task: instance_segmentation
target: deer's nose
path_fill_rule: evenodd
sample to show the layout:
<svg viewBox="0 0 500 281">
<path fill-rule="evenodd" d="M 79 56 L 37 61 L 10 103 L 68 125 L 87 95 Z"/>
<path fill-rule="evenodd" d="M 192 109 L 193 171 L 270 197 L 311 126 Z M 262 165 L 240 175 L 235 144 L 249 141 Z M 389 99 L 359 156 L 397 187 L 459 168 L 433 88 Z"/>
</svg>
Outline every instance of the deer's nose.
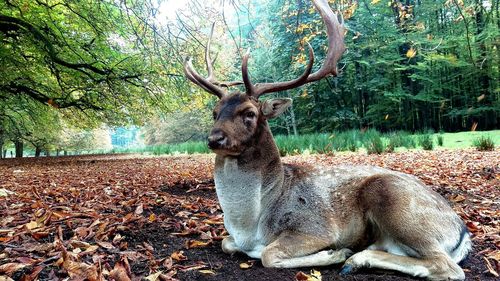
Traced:
<svg viewBox="0 0 500 281">
<path fill-rule="evenodd" d="M 227 141 L 227 137 L 225 135 L 222 130 L 217 129 L 217 130 L 212 131 L 209 137 L 208 138 L 208 147 L 211 149 L 217 149 L 225 145 Z"/>
</svg>

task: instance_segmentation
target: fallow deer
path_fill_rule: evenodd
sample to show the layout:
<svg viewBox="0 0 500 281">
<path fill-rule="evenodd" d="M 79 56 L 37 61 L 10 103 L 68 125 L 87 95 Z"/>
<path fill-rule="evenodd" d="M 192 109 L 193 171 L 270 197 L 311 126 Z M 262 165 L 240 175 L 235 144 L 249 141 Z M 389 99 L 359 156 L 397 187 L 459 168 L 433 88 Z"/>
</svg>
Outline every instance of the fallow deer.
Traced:
<svg viewBox="0 0 500 281">
<path fill-rule="evenodd" d="M 208 146 L 216 153 L 214 174 L 217 196 L 224 214 L 224 224 L 229 236 L 222 241 L 222 250 L 228 254 L 242 252 L 253 258 L 261 259 L 263 266 L 285 268 L 321 266 L 344 263 L 340 273 L 345 274 L 353 272 L 360 268 L 376 268 L 392 270 L 433 280 L 463 280 L 465 275 L 458 263 L 466 257 L 471 248 L 470 234 L 460 218 L 442 197 L 413 176 L 377 167 L 365 166 L 309 167 L 283 164 L 267 121 L 283 113 L 291 103 L 291 99 L 274 99 L 259 101 L 260 95 L 295 88 L 330 75 L 337 75 L 337 63 L 345 49 L 343 19 L 332 11 L 326 0 L 314 0 L 313 4 L 320 14 L 327 28 L 328 48 L 325 61 L 317 71 L 312 73 L 314 54 L 309 45 L 309 62 L 303 74 L 296 79 L 285 82 L 252 84 L 247 69 L 249 51 L 244 55 L 242 63 L 242 82 L 221 83 L 215 79 L 210 54 L 210 38 L 205 50 L 208 77 L 204 77 L 194 70 L 190 59 L 185 60 L 184 71 L 188 79 L 220 99 L 213 112 L 214 124 L 208 139 Z M 246 92 L 227 92 L 227 87 L 244 83 Z"/>
</svg>

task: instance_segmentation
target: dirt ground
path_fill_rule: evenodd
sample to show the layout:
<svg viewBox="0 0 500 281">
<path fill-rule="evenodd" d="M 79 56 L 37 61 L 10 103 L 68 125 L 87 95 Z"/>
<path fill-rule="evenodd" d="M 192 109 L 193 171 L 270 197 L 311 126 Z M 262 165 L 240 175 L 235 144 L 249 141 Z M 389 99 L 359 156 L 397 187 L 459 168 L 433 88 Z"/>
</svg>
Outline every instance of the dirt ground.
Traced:
<svg viewBox="0 0 500 281">
<path fill-rule="evenodd" d="M 222 213 L 217 202 L 212 176 L 213 155 L 162 157 L 158 158 L 124 155 L 0 160 L 0 167 L 0 195 L 0 280 L 62 280 L 69 277 L 74 280 L 140 280 L 146 278 L 153 280 L 295 280 L 298 272 L 310 274 L 313 268 L 281 269 L 264 269 L 261 263 L 241 254 L 231 256 L 222 252 L 220 243 L 226 234 L 222 222 Z M 287 163 L 333 165 L 342 163 L 377 165 L 416 175 L 449 200 L 474 235 L 474 251 L 463 264 L 467 280 L 499 280 L 495 275 L 500 270 L 500 203 L 500 151 L 489 152 L 436 150 L 428 152 L 416 151 L 369 156 L 359 153 L 345 153 L 334 155 L 293 156 L 283 159 Z M 415 280 L 402 274 L 378 270 L 364 270 L 348 276 L 339 276 L 339 265 L 315 268 L 321 274 L 322 280 Z"/>
</svg>

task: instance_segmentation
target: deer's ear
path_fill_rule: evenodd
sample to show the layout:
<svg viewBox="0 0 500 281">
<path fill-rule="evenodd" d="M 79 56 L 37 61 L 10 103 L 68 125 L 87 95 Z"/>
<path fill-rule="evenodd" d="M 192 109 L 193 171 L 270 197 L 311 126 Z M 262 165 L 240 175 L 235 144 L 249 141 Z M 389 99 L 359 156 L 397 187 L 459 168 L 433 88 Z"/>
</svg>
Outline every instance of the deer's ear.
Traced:
<svg viewBox="0 0 500 281">
<path fill-rule="evenodd" d="M 264 116 L 268 119 L 270 119 L 278 116 L 284 112 L 292 103 L 292 99 L 288 98 L 279 98 L 277 99 L 270 99 L 263 102 L 262 101 L 261 110 Z"/>
</svg>

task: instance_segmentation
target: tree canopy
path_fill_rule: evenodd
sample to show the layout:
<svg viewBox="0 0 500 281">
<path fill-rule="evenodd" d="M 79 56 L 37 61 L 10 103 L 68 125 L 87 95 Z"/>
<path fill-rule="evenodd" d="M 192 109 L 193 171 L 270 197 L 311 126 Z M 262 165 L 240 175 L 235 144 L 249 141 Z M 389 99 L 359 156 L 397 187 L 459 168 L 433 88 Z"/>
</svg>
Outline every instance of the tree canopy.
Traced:
<svg viewBox="0 0 500 281">
<path fill-rule="evenodd" d="M 203 72 L 203 50 L 212 23 L 216 22 L 213 49 L 217 73 L 221 80 L 240 80 L 241 53 L 251 46 L 250 72 L 254 81 L 278 81 L 297 77 L 307 60 L 303 45 L 308 42 L 314 47 L 318 65 L 323 59 L 326 41 L 322 22 L 309 1 L 273 0 L 187 1 L 182 4 L 171 0 L 98 1 L 48 0 L 2 0 L 0 5 L 0 148 L 5 141 L 24 142 L 46 147 L 58 142 L 54 138 L 64 127 L 95 128 L 128 124 L 140 124 L 152 120 L 146 128 L 165 127 L 160 122 L 172 123 L 176 118 L 209 107 L 214 98 L 186 82 L 181 66 L 186 55 L 194 57 L 195 67 Z M 411 131 L 428 129 L 452 131 L 474 128 L 481 129 L 497 129 L 500 120 L 499 53 L 500 21 L 498 0 L 381 1 L 377 0 L 339 1 L 331 0 L 331 8 L 342 11 L 347 25 L 346 43 L 348 48 L 339 65 L 342 75 L 280 94 L 294 98 L 294 106 L 285 117 L 271 123 L 276 133 L 303 133 L 369 127 L 385 130 L 403 129 Z M 182 122 L 171 126 L 182 127 Z"/>
</svg>

